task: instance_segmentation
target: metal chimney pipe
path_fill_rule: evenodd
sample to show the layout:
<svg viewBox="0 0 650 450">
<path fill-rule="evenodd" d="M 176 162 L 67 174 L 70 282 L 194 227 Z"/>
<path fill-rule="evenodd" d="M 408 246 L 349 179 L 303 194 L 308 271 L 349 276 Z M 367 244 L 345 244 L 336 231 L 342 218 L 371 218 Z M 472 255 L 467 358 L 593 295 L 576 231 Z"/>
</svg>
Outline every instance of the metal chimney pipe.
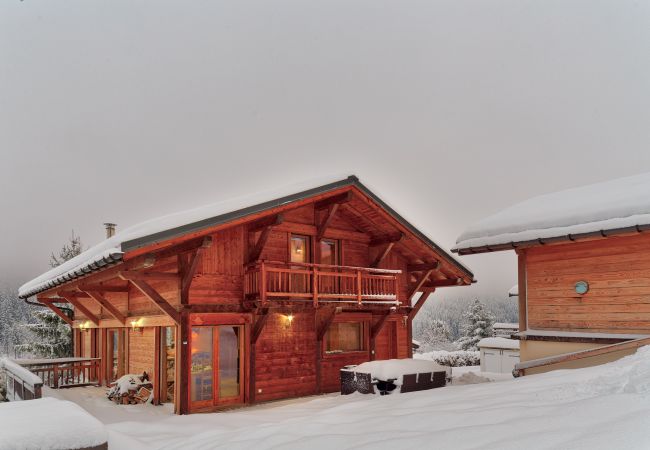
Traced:
<svg viewBox="0 0 650 450">
<path fill-rule="evenodd" d="M 115 235 L 116 229 L 116 224 L 114 223 L 105 223 L 103 224 L 105 227 L 106 233 L 106 237 L 107 239 Z"/>
</svg>

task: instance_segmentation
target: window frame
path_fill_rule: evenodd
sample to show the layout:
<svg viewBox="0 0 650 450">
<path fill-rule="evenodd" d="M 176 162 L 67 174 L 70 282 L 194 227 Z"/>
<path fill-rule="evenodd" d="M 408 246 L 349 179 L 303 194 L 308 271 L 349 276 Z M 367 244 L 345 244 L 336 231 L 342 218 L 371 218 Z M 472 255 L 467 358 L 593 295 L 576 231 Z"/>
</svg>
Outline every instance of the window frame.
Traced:
<svg viewBox="0 0 650 450">
<path fill-rule="evenodd" d="M 333 358 L 357 355 L 365 355 L 369 354 L 370 341 L 369 343 L 370 322 L 371 318 L 365 314 L 355 316 L 355 314 L 346 315 L 339 318 L 336 318 L 328 328 L 322 340 L 321 346 L 323 358 Z M 362 329 L 361 331 L 362 337 L 362 349 L 358 350 L 338 352 L 327 352 L 327 336 L 330 330 L 331 326 L 339 323 L 359 323 Z"/>
</svg>

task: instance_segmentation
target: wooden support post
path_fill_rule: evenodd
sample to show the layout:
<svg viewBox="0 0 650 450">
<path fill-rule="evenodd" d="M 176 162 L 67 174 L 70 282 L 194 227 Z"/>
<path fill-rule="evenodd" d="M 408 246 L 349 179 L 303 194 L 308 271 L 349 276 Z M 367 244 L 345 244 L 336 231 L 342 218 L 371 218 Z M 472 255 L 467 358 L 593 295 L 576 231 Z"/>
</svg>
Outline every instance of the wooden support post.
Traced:
<svg viewBox="0 0 650 450">
<path fill-rule="evenodd" d="M 161 327 L 157 325 L 154 329 L 154 370 L 152 382 L 153 386 L 153 404 L 158 406 L 161 402 L 161 388 L 162 390 L 161 381 L 161 373 L 163 369 L 163 359 L 161 354 L 162 344 Z"/>
<path fill-rule="evenodd" d="M 370 340 L 371 360 L 376 360 L 376 339 L 383 329 L 387 322 L 390 315 L 390 312 L 384 314 L 380 317 L 378 321 L 372 328 L 370 332 Z"/>
<path fill-rule="evenodd" d="M 254 315 L 250 335 L 250 344 L 249 383 L 248 385 L 249 389 L 249 402 L 253 404 L 256 400 L 257 389 L 256 386 L 256 344 L 269 317 L 270 316 L 268 308 L 264 308 L 256 320 Z"/>
<path fill-rule="evenodd" d="M 525 249 L 517 249 L 518 261 L 518 297 L 519 319 L 519 332 L 524 332 L 527 328 L 527 281 L 526 258 L 526 253 Z"/>
<path fill-rule="evenodd" d="M 413 305 L 411 310 L 408 314 L 408 321 L 412 321 L 424 304 L 433 291 L 432 290 L 428 290 L 424 292 L 423 292 L 418 300 L 415 305 Z"/>
<path fill-rule="evenodd" d="M 248 262 L 249 264 L 258 260 L 260 257 L 268 239 L 275 226 L 282 224 L 284 219 L 282 214 L 278 214 L 255 224 L 251 224 L 248 229 L 249 232 L 255 232 L 261 229 L 261 233 L 254 247 L 248 255 Z"/>
<path fill-rule="evenodd" d="M 267 303 L 267 275 L 266 266 L 264 261 L 262 261 L 260 267 L 260 284 L 259 289 L 260 295 L 260 299 L 262 307 L 265 307 Z"/>
<path fill-rule="evenodd" d="M 316 310 L 319 306 L 318 293 L 318 271 L 317 267 L 313 267 L 312 274 L 312 285 L 313 305 Z M 289 292 L 290 290 L 292 288 L 289 288 Z"/>
<path fill-rule="evenodd" d="M 65 296 L 58 294 L 64 298 L 78 310 L 82 313 L 91 321 L 97 326 L 99 326 L 99 318 L 93 313 L 84 305 L 76 298 L 72 296 Z"/>
<path fill-rule="evenodd" d="M 383 251 L 381 251 L 373 262 L 370 267 L 377 268 L 384 260 L 389 254 L 393 248 L 395 244 L 395 242 L 391 242 L 387 243 Z"/>
<path fill-rule="evenodd" d="M 358 305 L 362 305 L 362 274 L 360 270 L 357 270 L 356 285 L 357 283 L 357 301 Z"/>
<path fill-rule="evenodd" d="M 191 360 L 190 337 L 191 330 L 190 321 L 190 316 L 188 311 L 184 310 L 180 312 L 180 322 L 177 328 L 177 345 L 176 360 L 178 367 L 176 373 L 176 381 L 178 384 L 176 387 L 176 396 L 177 400 L 176 405 L 176 414 L 189 414 L 190 410 L 189 403 L 190 395 L 189 384 L 189 380 L 191 368 Z"/>
<path fill-rule="evenodd" d="M 328 329 L 333 322 L 339 309 L 337 308 L 332 308 L 327 314 L 320 324 L 318 322 L 318 314 L 319 310 L 315 310 L 314 321 L 315 319 L 315 326 L 317 331 L 316 335 L 317 339 L 316 346 L 316 387 L 319 394 L 322 392 L 322 368 L 323 346 L 323 339 Z"/>
<path fill-rule="evenodd" d="M 126 316 L 123 314 L 99 292 L 87 291 L 86 293 L 101 306 L 107 311 L 117 320 L 123 325 L 127 324 L 126 323 Z"/>
</svg>

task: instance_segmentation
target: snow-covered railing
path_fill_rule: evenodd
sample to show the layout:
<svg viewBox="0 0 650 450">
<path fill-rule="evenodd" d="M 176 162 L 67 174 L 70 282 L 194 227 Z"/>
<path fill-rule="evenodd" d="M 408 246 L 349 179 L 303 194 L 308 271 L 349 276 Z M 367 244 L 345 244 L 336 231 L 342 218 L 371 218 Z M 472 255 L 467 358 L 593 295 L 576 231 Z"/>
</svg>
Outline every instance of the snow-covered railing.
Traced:
<svg viewBox="0 0 650 450">
<path fill-rule="evenodd" d="M 13 361 L 7 358 L 0 358 L 0 368 L 3 372 L 6 380 L 6 396 L 8 401 L 28 400 L 41 398 L 43 382 L 42 379 L 25 368 L 17 364 Z"/>
<path fill-rule="evenodd" d="M 97 383 L 100 367 L 101 358 L 83 358 L 76 357 L 72 358 L 40 359 L 23 359 L 15 360 L 15 363 L 24 369 L 38 376 L 43 380 L 43 384 L 55 389 L 59 388 L 92 385 Z"/>
<path fill-rule="evenodd" d="M 572 361 L 583 360 L 617 352 L 634 350 L 645 345 L 650 345 L 650 337 L 641 338 L 590 349 L 526 361 L 516 364 L 513 375 L 517 377 L 526 375 L 526 371 L 537 368 L 546 367 L 570 362 Z"/>
</svg>

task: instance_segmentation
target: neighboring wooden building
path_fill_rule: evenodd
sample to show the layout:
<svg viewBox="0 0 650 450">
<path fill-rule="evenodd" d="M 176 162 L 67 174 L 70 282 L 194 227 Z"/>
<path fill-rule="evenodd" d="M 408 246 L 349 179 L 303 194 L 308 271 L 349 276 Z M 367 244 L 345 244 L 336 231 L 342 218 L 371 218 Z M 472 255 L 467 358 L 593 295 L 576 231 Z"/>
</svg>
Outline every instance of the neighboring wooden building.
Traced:
<svg viewBox="0 0 650 450">
<path fill-rule="evenodd" d="M 124 230 L 70 261 L 29 282 L 20 289 L 21 298 L 35 297 L 74 326 L 75 355 L 101 358 L 98 377 L 104 385 L 126 373 L 148 372 L 153 379 L 156 402 L 175 401 L 177 413 L 208 411 L 227 406 L 338 391 L 340 367 L 376 359 L 410 358 L 412 318 L 437 287 L 470 285 L 473 275 L 360 183 L 356 176 L 296 193 L 287 192 L 214 205 L 153 220 Z M 64 302 L 75 306 L 75 320 L 70 320 L 55 305 Z"/>
<path fill-rule="evenodd" d="M 518 290 L 519 312 L 519 332 L 516 336 L 521 340 L 521 373 L 535 373 L 557 368 L 583 367 L 613 360 L 632 352 L 650 336 L 650 203 L 650 173 L 537 197 L 507 209 L 480 222 L 461 235 L 453 251 L 463 255 L 509 250 L 515 250 L 518 258 Z M 610 343 L 616 345 L 601 349 Z"/>
</svg>

